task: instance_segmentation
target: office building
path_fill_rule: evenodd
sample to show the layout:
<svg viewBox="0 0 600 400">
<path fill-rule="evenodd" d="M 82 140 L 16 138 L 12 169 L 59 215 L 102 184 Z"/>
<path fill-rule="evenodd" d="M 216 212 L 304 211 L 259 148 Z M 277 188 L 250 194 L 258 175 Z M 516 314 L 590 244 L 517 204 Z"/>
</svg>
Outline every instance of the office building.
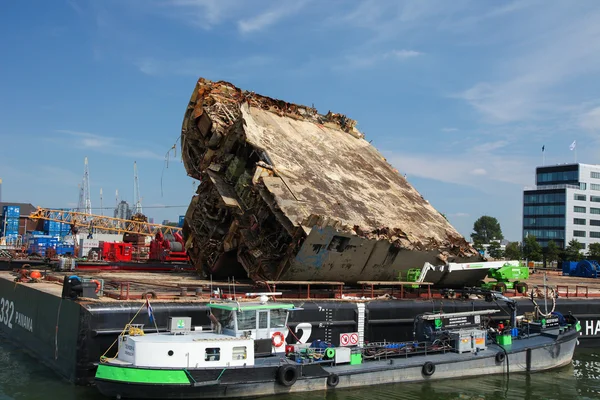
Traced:
<svg viewBox="0 0 600 400">
<path fill-rule="evenodd" d="M 578 164 L 565 164 L 561 165 L 536 167 L 536 188 L 525 188 L 523 199 L 523 240 L 529 235 L 534 235 L 539 243 L 544 247 L 552 240 L 563 249 L 572 239 L 576 239 L 587 249 L 590 243 L 600 242 L 600 165 Z"/>
</svg>

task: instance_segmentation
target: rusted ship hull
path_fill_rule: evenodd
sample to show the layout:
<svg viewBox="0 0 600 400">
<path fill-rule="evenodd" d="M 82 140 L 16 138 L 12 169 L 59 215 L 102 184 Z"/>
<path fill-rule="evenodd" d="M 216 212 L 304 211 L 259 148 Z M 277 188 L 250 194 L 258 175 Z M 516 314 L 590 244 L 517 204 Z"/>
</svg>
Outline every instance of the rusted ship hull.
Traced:
<svg viewBox="0 0 600 400">
<path fill-rule="evenodd" d="M 425 263 L 465 262 L 479 259 L 479 255 L 449 223 L 365 139 L 355 127 L 356 122 L 340 114 L 319 115 L 315 109 L 288 103 L 241 90 L 226 82 L 213 82 L 199 79 L 185 115 L 182 130 L 182 156 L 188 174 L 201 182 L 186 214 L 184 228 L 186 248 L 196 268 L 218 277 L 244 274 L 253 279 L 290 280 L 342 280 L 349 283 L 367 279 L 374 280 L 397 279 L 401 271 L 420 267 Z"/>
</svg>

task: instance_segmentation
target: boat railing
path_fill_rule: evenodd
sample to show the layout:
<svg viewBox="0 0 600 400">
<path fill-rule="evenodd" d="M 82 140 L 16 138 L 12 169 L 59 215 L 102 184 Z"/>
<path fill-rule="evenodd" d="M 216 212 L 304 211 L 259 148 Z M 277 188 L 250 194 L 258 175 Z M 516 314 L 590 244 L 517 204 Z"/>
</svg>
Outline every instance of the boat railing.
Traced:
<svg viewBox="0 0 600 400">
<path fill-rule="evenodd" d="M 365 345 L 361 350 L 364 358 L 367 359 L 386 359 L 392 357 L 396 357 L 403 356 L 407 358 L 410 356 L 421 355 L 436 354 L 440 353 L 444 354 L 447 352 L 454 352 L 455 348 L 451 345 L 449 341 L 441 340 L 435 340 L 434 342 L 422 341 L 396 342 L 372 342 Z"/>
</svg>

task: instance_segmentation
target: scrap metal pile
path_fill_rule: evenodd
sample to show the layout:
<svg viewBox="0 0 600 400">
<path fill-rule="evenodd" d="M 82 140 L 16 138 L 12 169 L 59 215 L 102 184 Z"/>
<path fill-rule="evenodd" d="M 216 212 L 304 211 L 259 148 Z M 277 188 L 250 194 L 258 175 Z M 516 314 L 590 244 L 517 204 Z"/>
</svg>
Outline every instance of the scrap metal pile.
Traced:
<svg viewBox="0 0 600 400">
<path fill-rule="evenodd" d="M 289 103 L 242 90 L 227 82 L 212 82 L 201 78 L 196 85 L 183 121 L 181 141 L 183 161 L 188 174 L 201 182 L 186 214 L 184 226 L 185 247 L 197 268 L 214 277 L 223 277 L 244 274 L 255 280 L 341 280 L 350 283 L 360 280 L 397 280 L 400 271 L 422 266 L 425 261 L 440 264 L 448 261 L 463 262 L 478 258 L 478 254 L 450 224 L 364 138 L 356 128 L 356 122 L 343 115 L 329 112 L 322 116 L 313 108 Z"/>
</svg>

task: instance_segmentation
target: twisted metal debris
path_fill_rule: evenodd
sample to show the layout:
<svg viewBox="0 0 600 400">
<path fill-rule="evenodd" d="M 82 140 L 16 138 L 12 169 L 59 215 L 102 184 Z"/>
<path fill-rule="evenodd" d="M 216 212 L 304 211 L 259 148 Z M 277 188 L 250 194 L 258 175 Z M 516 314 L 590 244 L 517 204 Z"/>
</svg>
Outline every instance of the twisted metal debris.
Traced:
<svg viewBox="0 0 600 400">
<path fill-rule="evenodd" d="M 463 262 L 476 257 L 477 253 L 451 225 L 364 139 L 364 135 L 356 129 L 356 122 L 344 115 L 330 112 L 322 116 L 314 108 L 289 103 L 242 90 L 227 82 L 213 82 L 200 78 L 192 95 L 182 126 L 182 157 L 188 174 L 201 182 L 186 214 L 184 229 L 186 248 L 197 268 L 216 277 L 245 274 L 255 280 L 343 280 L 349 283 L 362 279 L 381 280 L 397 279 L 400 271 L 421 267 L 425 261 L 439 263 L 448 261 Z"/>
</svg>

